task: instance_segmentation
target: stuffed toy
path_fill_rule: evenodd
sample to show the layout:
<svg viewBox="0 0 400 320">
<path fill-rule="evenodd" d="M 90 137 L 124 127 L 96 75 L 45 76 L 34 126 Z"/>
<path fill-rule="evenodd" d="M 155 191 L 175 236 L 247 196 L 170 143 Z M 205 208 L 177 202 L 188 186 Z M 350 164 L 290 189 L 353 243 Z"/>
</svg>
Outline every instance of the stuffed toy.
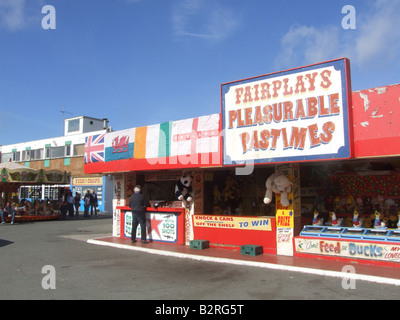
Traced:
<svg viewBox="0 0 400 320">
<path fill-rule="evenodd" d="M 343 218 L 337 218 L 336 213 L 334 212 L 329 212 L 329 221 L 324 225 L 327 225 L 335 227 L 342 227 L 344 222 Z"/>
<path fill-rule="evenodd" d="M 387 227 L 390 228 L 397 228 L 398 218 L 393 212 L 392 214 L 390 214 L 388 221 Z"/>
<path fill-rule="evenodd" d="M 287 207 L 290 203 L 288 199 L 288 193 L 290 193 L 291 192 L 293 183 L 284 175 L 281 173 L 274 173 L 267 179 L 266 184 L 266 191 L 264 199 L 264 203 L 267 204 L 271 203 L 272 199 L 272 192 L 281 194 L 281 205 Z"/>
<path fill-rule="evenodd" d="M 395 201 L 392 199 L 386 199 L 384 202 L 384 212 L 385 214 L 389 214 L 391 211 L 391 210 L 395 209 L 396 205 Z"/>
<path fill-rule="evenodd" d="M 397 226 L 399 230 L 400 228 L 400 210 L 398 213 L 398 219 Z"/>
<path fill-rule="evenodd" d="M 312 225 L 315 226 L 322 226 L 324 222 L 324 218 L 318 218 L 319 214 L 315 209 L 314 214 L 314 216 L 312 221 Z"/>
<path fill-rule="evenodd" d="M 183 175 L 177 182 L 175 188 L 175 195 L 177 199 L 181 201 L 186 200 L 184 201 L 190 202 L 193 200 L 192 189 L 192 183 L 193 177 L 189 175 Z"/>
<path fill-rule="evenodd" d="M 363 220 L 364 219 L 360 218 L 359 213 L 357 210 L 354 210 L 353 215 L 352 226 L 356 228 L 361 228 L 363 224 Z"/>
<path fill-rule="evenodd" d="M 354 211 L 356 208 L 356 202 L 353 196 L 352 195 L 348 195 L 346 199 L 345 205 L 346 211 L 346 213 L 354 212 Z"/>
<path fill-rule="evenodd" d="M 386 225 L 384 221 L 383 222 L 383 217 L 380 212 L 379 213 L 376 209 L 374 215 L 375 215 L 374 228 L 382 229 L 386 229 Z"/>
</svg>

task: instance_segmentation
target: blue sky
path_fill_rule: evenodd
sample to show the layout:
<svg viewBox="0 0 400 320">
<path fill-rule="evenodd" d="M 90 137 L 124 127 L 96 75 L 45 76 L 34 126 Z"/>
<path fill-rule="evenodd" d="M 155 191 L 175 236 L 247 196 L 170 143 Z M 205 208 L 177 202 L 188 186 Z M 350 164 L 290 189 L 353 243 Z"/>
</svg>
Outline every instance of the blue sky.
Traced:
<svg viewBox="0 0 400 320">
<path fill-rule="evenodd" d="M 0 146 L 63 135 L 63 106 L 68 113 L 66 117 L 84 115 L 99 118 L 108 118 L 114 130 L 118 130 L 183 119 L 220 112 L 220 85 L 224 83 L 342 57 L 350 58 L 353 91 L 400 83 L 400 0 L 304 0 L 300 1 L 240 0 L 0 0 Z M 342 28 L 342 7 L 352 5 L 356 11 L 356 30 Z M 41 23 L 46 14 L 41 12 L 44 5 L 52 5 L 56 10 L 56 29 L 43 30 Z"/>
</svg>

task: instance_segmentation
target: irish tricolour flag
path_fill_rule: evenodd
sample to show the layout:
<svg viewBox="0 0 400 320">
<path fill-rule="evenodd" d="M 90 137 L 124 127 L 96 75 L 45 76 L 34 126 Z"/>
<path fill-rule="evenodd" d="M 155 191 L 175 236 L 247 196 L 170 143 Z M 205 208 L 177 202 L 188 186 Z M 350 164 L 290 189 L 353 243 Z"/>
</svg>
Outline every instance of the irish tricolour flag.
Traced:
<svg viewBox="0 0 400 320">
<path fill-rule="evenodd" d="M 218 152 L 219 123 L 220 119 L 218 114 L 212 115 L 164 123 L 160 124 L 137 128 L 135 134 L 134 158 L 139 159 L 144 159 L 161 158 L 174 156 Z"/>
</svg>

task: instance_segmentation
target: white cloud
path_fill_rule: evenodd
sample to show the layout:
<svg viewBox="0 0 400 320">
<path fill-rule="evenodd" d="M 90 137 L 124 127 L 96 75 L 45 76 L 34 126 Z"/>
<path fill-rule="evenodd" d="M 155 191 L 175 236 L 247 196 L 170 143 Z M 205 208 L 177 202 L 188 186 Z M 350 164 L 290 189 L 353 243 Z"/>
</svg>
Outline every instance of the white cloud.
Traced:
<svg viewBox="0 0 400 320">
<path fill-rule="evenodd" d="M 310 64 L 334 58 L 337 54 L 339 42 L 339 28 L 331 26 L 319 29 L 313 27 L 303 26 L 293 26 L 284 36 L 281 41 L 281 51 L 276 59 L 275 63 L 278 68 L 287 68 L 305 64 Z"/>
<path fill-rule="evenodd" d="M 240 25 L 240 18 L 231 7 L 222 6 L 217 0 L 181 0 L 174 8 L 172 18 L 173 27 L 175 35 L 208 39 L 215 40 L 220 40 L 231 35 Z"/>
<path fill-rule="evenodd" d="M 281 49 L 276 59 L 275 64 L 278 69 L 283 69 L 301 65 L 315 63 L 341 57 L 347 57 L 355 64 L 362 68 L 375 68 L 388 67 L 393 63 L 397 63 L 400 59 L 400 0 L 376 0 L 373 7 L 369 8 L 368 12 L 363 12 L 357 11 L 357 5 L 355 5 L 356 11 L 356 30 L 344 30 L 341 26 L 341 21 L 336 25 L 328 25 L 318 29 L 313 26 L 308 26 L 300 25 L 291 27 L 281 40 Z"/>
<path fill-rule="evenodd" d="M 21 29 L 25 26 L 24 12 L 25 4 L 25 0 L 0 0 L 0 23 L 1 27 L 5 28 L 11 31 L 15 31 Z"/>
<path fill-rule="evenodd" d="M 355 55 L 357 62 L 361 65 L 371 64 L 381 59 L 380 66 L 382 63 L 386 64 L 400 58 L 400 0 L 377 0 L 371 14 L 364 14 L 359 17 L 357 28 L 361 31 L 355 40 Z"/>
</svg>

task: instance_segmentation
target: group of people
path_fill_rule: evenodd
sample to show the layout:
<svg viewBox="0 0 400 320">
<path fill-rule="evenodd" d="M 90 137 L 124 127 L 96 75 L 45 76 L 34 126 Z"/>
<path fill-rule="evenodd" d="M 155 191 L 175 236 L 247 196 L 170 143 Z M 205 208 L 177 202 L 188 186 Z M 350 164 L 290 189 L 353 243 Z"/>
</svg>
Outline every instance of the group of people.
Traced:
<svg viewBox="0 0 400 320">
<path fill-rule="evenodd" d="M 60 207 L 60 211 L 63 219 L 67 216 L 67 212 L 69 217 L 74 217 L 74 208 L 75 210 L 75 216 L 78 217 L 79 215 L 80 204 L 81 198 L 81 194 L 77 191 L 75 197 L 73 197 L 72 192 L 68 191 Z M 84 216 L 85 218 L 89 217 L 89 207 L 91 212 L 91 215 L 95 214 L 97 217 L 97 213 L 98 201 L 97 196 L 95 192 L 92 193 L 91 190 L 87 190 L 87 191 L 83 199 L 84 203 Z"/>
<path fill-rule="evenodd" d="M 3 224 L 9 221 L 13 225 L 16 214 L 39 215 L 52 215 L 59 212 L 61 213 L 61 218 L 64 219 L 68 216 L 71 217 L 75 216 L 78 217 L 81 204 L 81 194 L 77 192 L 74 197 L 72 193 L 69 189 L 64 196 L 58 200 L 36 200 L 32 203 L 31 201 L 25 199 L 15 202 L 7 202 L 6 206 L 2 206 L 0 201 L 0 223 Z M 98 201 L 96 193 L 88 189 L 83 199 L 84 205 L 84 217 L 89 218 L 89 208 L 92 215 L 97 216 L 98 206 Z"/>
<path fill-rule="evenodd" d="M 2 224 L 9 220 L 12 225 L 15 219 L 16 214 L 41 215 L 53 215 L 59 208 L 58 201 L 42 200 L 35 200 L 33 203 L 23 198 L 20 202 L 7 202 L 6 206 L 3 207 L 0 202 L 0 220 Z"/>
</svg>

